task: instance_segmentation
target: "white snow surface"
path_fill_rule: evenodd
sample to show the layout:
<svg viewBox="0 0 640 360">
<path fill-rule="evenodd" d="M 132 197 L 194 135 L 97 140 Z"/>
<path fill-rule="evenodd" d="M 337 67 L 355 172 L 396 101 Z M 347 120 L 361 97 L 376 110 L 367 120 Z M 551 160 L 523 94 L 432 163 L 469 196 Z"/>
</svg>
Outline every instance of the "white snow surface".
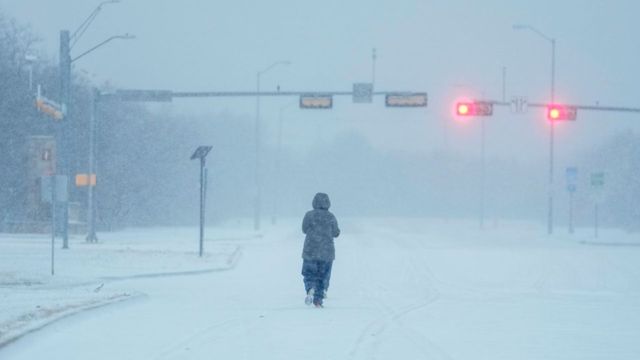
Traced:
<svg viewBox="0 0 640 360">
<path fill-rule="evenodd" d="M 571 236 L 561 227 L 548 237 L 542 224 L 522 222 L 495 222 L 480 230 L 477 221 L 445 219 L 339 219 L 343 234 L 336 240 L 336 255 L 330 289 L 323 310 L 305 306 L 300 268 L 303 237 L 298 219 L 279 222 L 276 226 L 267 225 L 258 235 L 241 222 L 208 228 L 204 259 L 197 258 L 197 229 L 164 228 L 140 229 L 100 234 L 100 244 L 84 244 L 81 238 L 73 239 L 70 250 L 57 250 L 57 274 L 51 278 L 47 237 L 0 235 L 0 330 L 17 335 L 40 327 L 33 324 L 52 320 L 39 313 L 42 308 L 90 309 L 61 319 L 0 347 L 0 359 L 461 359 L 640 359 L 640 236 L 615 230 L 601 229 L 599 238 L 593 238 L 593 229 L 579 229 Z M 21 321 L 29 325 L 10 327 Z"/>
</svg>

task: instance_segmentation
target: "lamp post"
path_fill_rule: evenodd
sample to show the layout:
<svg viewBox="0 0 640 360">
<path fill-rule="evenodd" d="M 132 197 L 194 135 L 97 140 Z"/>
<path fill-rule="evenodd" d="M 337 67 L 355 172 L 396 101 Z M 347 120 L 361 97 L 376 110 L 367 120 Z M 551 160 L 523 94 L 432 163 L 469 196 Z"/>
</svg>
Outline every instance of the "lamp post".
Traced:
<svg viewBox="0 0 640 360">
<path fill-rule="evenodd" d="M 261 181 L 259 172 L 260 168 L 260 101 L 260 94 L 261 76 L 278 65 L 290 65 L 290 61 L 285 61 L 281 60 L 273 63 L 261 71 L 257 71 L 256 82 L 257 86 L 256 107 L 255 136 L 255 167 L 254 171 L 256 192 L 254 202 L 254 230 L 260 230 L 260 219 L 261 197 Z"/>
<path fill-rule="evenodd" d="M 135 37 L 129 34 L 112 36 L 74 58 L 71 57 L 71 50 L 76 44 L 101 11 L 103 6 L 107 4 L 119 3 L 119 0 L 110 0 L 106 1 L 102 1 L 72 34 L 67 30 L 60 31 L 60 101 L 63 112 L 66 118 L 70 117 L 70 98 L 71 76 L 71 67 L 72 63 L 87 55 L 100 47 L 113 40 L 118 39 L 132 39 Z M 67 135 L 68 121 L 63 121 L 57 129 L 57 136 L 59 145 L 58 158 L 59 173 L 63 175 L 68 175 L 69 171 L 67 155 L 67 147 L 63 142 L 67 140 Z M 87 241 L 97 241 L 95 234 L 94 222 L 93 187 L 89 181 L 88 208 L 88 214 L 90 226 L 89 233 L 87 236 Z M 61 203 L 63 230 L 63 237 L 64 243 L 63 248 L 68 248 L 68 203 Z M 90 147 L 89 163 L 90 172 L 93 168 L 94 164 L 94 130 L 95 114 L 92 113 L 90 121 Z M 96 96 L 94 91 L 91 111 L 95 112 L 95 106 Z M 91 180 L 91 171 L 88 178 Z"/>
<path fill-rule="evenodd" d="M 547 229 L 550 236 L 553 232 L 553 190 L 554 168 L 554 131 L 555 123 L 552 119 L 550 122 L 549 149 L 549 167 L 548 200 L 548 227 Z M 512 26 L 514 30 L 529 30 L 533 32 L 550 43 L 551 47 L 551 75 L 550 98 L 550 102 L 553 104 L 555 100 L 555 57 L 556 39 L 548 36 L 534 27 L 529 25 L 516 24 Z"/>
<path fill-rule="evenodd" d="M 96 140 L 96 129 L 97 103 L 100 95 L 98 89 L 92 89 L 91 102 L 89 132 L 89 162 L 88 177 L 87 216 L 89 224 L 88 233 L 86 237 L 86 242 L 98 242 L 95 226 L 95 199 L 94 188 L 97 184 L 97 177 L 95 167 L 96 148 L 95 144 Z M 72 62 L 77 60 L 111 41 L 117 39 L 125 39 L 123 40 L 135 39 L 135 36 L 127 34 L 110 37 L 73 59 Z M 95 184 L 92 180 L 92 177 L 96 179 Z"/>
<path fill-rule="evenodd" d="M 275 191 L 276 201 L 273 202 L 273 212 L 271 221 L 274 226 L 277 220 L 279 199 L 281 192 L 280 178 L 281 170 L 282 143 L 283 116 L 283 112 L 288 108 L 299 103 L 296 101 L 283 106 L 279 110 L 279 116 L 277 136 L 277 148 L 275 168 L 276 173 L 275 178 L 276 189 Z"/>
</svg>

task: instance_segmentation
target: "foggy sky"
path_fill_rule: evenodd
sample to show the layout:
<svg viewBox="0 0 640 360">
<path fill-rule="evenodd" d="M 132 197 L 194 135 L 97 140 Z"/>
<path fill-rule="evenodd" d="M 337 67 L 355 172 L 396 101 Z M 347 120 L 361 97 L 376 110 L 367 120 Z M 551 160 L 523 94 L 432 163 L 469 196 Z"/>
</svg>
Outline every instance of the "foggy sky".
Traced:
<svg viewBox="0 0 640 360">
<path fill-rule="evenodd" d="M 638 106 L 636 62 L 640 54 L 640 44 L 632 38 L 640 26 L 635 19 L 640 7 L 635 1 L 364 1 L 301 2 L 292 0 L 215 2 L 202 0 L 124 0 L 118 4 L 108 4 L 71 53 L 78 54 L 111 35 L 132 33 L 136 40 L 114 41 L 76 63 L 73 70 L 83 72 L 96 82 L 126 88 L 185 90 L 255 90 L 256 72 L 279 60 L 290 60 L 293 65 L 274 68 L 262 77 L 262 90 L 274 90 L 278 84 L 284 90 L 351 90 L 352 83 L 371 81 L 371 48 L 377 48 L 376 90 L 428 91 L 428 109 L 385 109 L 381 98 L 371 105 L 352 104 L 350 98 L 335 98 L 332 111 L 301 111 L 294 105 L 285 110 L 285 145 L 297 147 L 318 144 L 350 130 L 365 135 L 375 146 L 408 151 L 454 151 L 473 158 L 479 152 L 479 120 L 456 121 L 451 114 L 454 100 L 464 97 L 501 98 L 501 67 L 507 67 L 507 96 L 525 96 L 532 102 L 544 102 L 549 98 L 550 74 L 550 44 L 530 31 L 513 31 L 512 24 L 530 24 L 557 40 L 556 98 L 558 102 L 630 106 Z M 0 9 L 38 33 L 51 61 L 57 61 L 59 30 L 73 31 L 100 2 L 83 0 L 0 0 Z M 527 115 L 512 115 L 507 108 L 496 108 L 494 116 L 486 119 L 487 149 L 489 157 L 521 157 L 542 160 L 548 156 L 548 130 L 542 111 L 531 110 Z M 577 122 L 557 126 L 558 167 L 571 163 L 573 154 L 603 141 L 614 132 L 640 128 L 637 115 L 579 112 Z M 178 100 L 173 105 L 156 107 L 158 111 L 182 113 L 230 113 L 251 118 L 255 117 L 255 99 L 213 99 L 188 101 Z M 262 99 L 264 142 L 273 142 L 278 109 L 297 100 L 295 98 Z"/>
</svg>

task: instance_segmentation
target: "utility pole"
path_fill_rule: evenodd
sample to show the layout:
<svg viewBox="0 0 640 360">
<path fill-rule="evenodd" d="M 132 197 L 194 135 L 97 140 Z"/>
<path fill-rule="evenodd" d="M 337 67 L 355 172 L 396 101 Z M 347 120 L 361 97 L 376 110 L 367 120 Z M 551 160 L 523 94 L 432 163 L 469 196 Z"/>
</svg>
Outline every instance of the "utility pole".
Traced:
<svg viewBox="0 0 640 360">
<path fill-rule="evenodd" d="M 502 102 L 506 102 L 506 85 L 507 69 L 504 65 L 502 68 Z"/>
<path fill-rule="evenodd" d="M 373 48 L 372 51 L 372 88 L 375 89 L 376 71 L 376 65 L 377 53 L 376 48 Z"/>
<path fill-rule="evenodd" d="M 56 167 L 58 175 L 69 176 L 67 136 L 67 131 L 69 120 L 70 87 L 71 79 L 70 34 L 68 30 L 62 30 L 60 33 L 60 49 L 59 60 L 60 82 L 60 102 L 64 118 L 57 128 L 57 162 Z M 59 222 L 61 222 L 61 228 L 63 240 L 63 249 L 68 249 L 68 199 L 63 200 L 54 205 L 59 207 Z"/>
<path fill-rule="evenodd" d="M 93 182 L 94 174 L 96 173 L 95 168 L 95 161 L 96 123 L 97 103 L 99 95 L 99 91 L 94 88 L 91 95 L 91 107 L 89 133 L 89 145 L 90 149 L 89 154 L 89 159 L 88 186 L 88 208 L 87 206 L 88 214 L 87 214 L 89 225 L 89 230 L 85 240 L 88 242 L 98 242 L 95 226 L 95 184 Z"/>
<path fill-rule="evenodd" d="M 547 225 L 548 235 L 552 235 L 553 231 L 553 199 L 554 191 L 553 187 L 554 179 L 554 134 L 555 120 L 550 120 L 549 153 L 549 170 L 548 193 L 548 212 Z M 550 101 L 553 105 L 555 101 L 555 65 L 556 39 L 549 36 L 530 25 L 517 24 L 512 26 L 514 30 L 529 30 L 535 33 L 539 36 L 547 41 L 551 44 L 551 69 L 550 73 L 551 77 L 550 96 Z"/>
</svg>

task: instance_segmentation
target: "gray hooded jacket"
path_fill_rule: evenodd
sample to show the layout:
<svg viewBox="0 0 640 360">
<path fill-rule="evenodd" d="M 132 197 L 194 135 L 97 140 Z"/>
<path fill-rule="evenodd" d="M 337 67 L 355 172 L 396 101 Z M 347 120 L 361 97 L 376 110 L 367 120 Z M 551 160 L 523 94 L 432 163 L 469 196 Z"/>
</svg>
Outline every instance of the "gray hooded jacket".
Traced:
<svg viewBox="0 0 640 360">
<path fill-rule="evenodd" d="M 328 195 L 323 193 L 317 193 L 312 201 L 313 209 L 305 214 L 302 225 L 302 231 L 306 236 L 302 256 L 303 260 L 332 261 L 335 259 L 335 253 L 334 238 L 339 236 L 340 232 L 337 221 L 334 215 L 328 211 L 331 204 Z"/>
</svg>

